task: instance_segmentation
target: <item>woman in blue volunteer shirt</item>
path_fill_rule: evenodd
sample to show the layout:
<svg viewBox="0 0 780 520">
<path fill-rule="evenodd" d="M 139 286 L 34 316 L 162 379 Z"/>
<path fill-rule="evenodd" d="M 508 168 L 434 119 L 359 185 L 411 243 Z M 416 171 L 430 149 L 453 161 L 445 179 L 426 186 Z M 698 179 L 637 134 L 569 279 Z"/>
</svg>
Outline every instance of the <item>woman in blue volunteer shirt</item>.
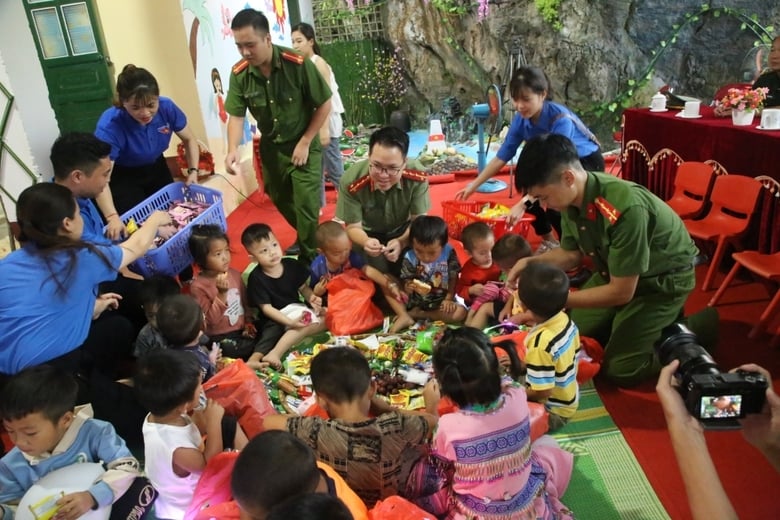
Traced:
<svg viewBox="0 0 780 520">
<path fill-rule="evenodd" d="M 17 219 L 23 246 L 0 261 L 0 374 L 10 375 L 37 364 L 48 363 L 73 373 L 82 373 L 94 367 L 107 375 L 115 369 L 118 358 L 128 352 L 134 338 L 131 324 L 121 315 L 106 311 L 117 308 L 122 297 L 114 293 L 98 294 L 98 284 L 115 278 L 118 271 L 146 252 L 156 235 L 158 227 L 170 223 L 170 215 L 160 211 L 153 213 L 141 228 L 120 245 L 95 244 L 83 241 L 84 222 L 74 196 L 68 188 L 54 183 L 40 183 L 27 188 L 20 194 L 17 204 Z"/>
<path fill-rule="evenodd" d="M 181 109 L 169 98 L 160 96 L 158 82 L 148 70 L 127 64 L 117 78 L 117 104 L 103 113 L 97 124 L 95 136 L 111 145 L 110 157 L 113 162 L 113 170 L 109 186 L 95 199 L 108 223 L 107 235 L 115 240 L 125 233 L 120 216 L 173 181 L 163 153 L 168 149 L 174 132 L 185 145 L 188 168 L 187 184 L 197 182 L 199 155 L 199 145 L 187 123 L 187 118 Z"/>
<path fill-rule="evenodd" d="M 570 109 L 565 106 L 552 101 L 552 91 L 549 80 L 543 70 L 537 67 L 526 66 L 516 69 L 510 83 L 510 92 L 516 111 L 503 144 L 495 156 L 474 181 L 455 194 L 457 199 L 464 200 L 471 196 L 481 184 L 494 176 L 508 162 L 512 159 L 523 142 L 537 135 L 548 133 L 564 135 L 572 141 L 577 149 L 581 163 L 586 171 L 604 171 L 604 162 L 599 143 L 594 135 Z M 524 197 L 519 203 L 512 208 L 511 220 L 517 220 L 526 210 L 537 218 L 533 224 L 535 232 L 543 239 L 541 249 L 558 246 L 557 241 L 552 233 L 554 227 L 560 236 L 560 213 L 552 210 L 543 210 L 537 201 L 531 201 Z M 516 175 L 523 175 L 519 170 Z"/>
</svg>

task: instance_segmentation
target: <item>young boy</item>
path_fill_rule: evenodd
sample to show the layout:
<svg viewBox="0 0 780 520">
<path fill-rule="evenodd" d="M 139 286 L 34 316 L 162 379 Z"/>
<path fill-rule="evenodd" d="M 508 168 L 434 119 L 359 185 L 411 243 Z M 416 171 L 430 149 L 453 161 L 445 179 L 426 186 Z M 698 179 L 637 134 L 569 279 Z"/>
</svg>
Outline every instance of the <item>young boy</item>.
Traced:
<svg viewBox="0 0 780 520">
<path fill-rule="evenodd" d="M 241 239 L 243 245 L 251 257 L 259 265 L 250 273 L 247 285 L 247 291 L 250 302 L 257 307 L 267 319 L 262 329 L 261 337 L 257 344 L 255 353 L 250 356 L 248 364 L 262 360 L 277 368 L 281 366 L 282 359 L 291 348 L 306 337 L 326 330 L 325 323 L 319 317 L 321 310 L 321 298 L 315 295 L 307 283 L 309 276 L 308 269 L 293 258 L 283 258 L 280 244 L 267 224 L 251 224 L 243 231 Z M 301 302 L 302 298 L 312 307 L 308 307 Z"/>
<path fill-rule="evenodd" d="M 397 332 L 410 326 L 418 319 L 427 319 L 452 323 L 462 322 L 466 316 L 466 309 L 454 301 L 455 289 L 461 267 L 455 251 L 448 243 L 448 230 L 445 221 L 440 217 L 423 215 L 414 219 L 410 225 L 409 236 L 411 248 L 404 254 L 401 271 L 401 279 L 404 291 L 409 297 L 405 312 L 399 314 L 390 331 Z"/>
<path fill-rule="evenodd" d="M 163 300 L 168 297 L 180 294 L 180 288 L 178 282 L 171 277 L 160 275 L 155 275 L 140 282 L 139 298 L 148 323 L 140 331 L 136 339 L 134 350 L 134 356 L 139 357 L 155 350 L 167 348 L 168 345 L 157 327 L 157 313 Z"/>
<path fill-rule="evenodd" d="M 221 354 L 218 346 L 212 346 L 208 337 L 203 334 L 204 320 L 203 310 L 195 299 L 187 295 L 175 295 L 163 301 L 157 313 L 157 322 L 159 330 L 163 338 L 172 349 L 192 353 L 196 358 L 201 368 L 202 380 L 204 382 L 211 378 L 216 372 L 216 363 Z"/>
<path fill-rule="evenodd" d="M 338 498 L 347 506 L 355 520 L 368 520 L 368 514 L 366 506 L 335 471 L 324 463 L 317 461 L 313 451 L 302 442 L 287 432 L 277 431 L 265 431 L 251 440 L 238 456 L 233 469 L 231 481 L 231 491 L 241 511 L 241 518 L 251 520 L 265 520 L 272 507 L 294 497 L 309 493 L 325 493 Z"/>
<path fill-rule="evenodd" d="M 528 334 L 525 342 L 527 350 L 525 362 L 527 368 L 526 381 L 528 400 L 544 403 L 549 414 L 549 429 L 553 431 L 565 425 L 578 409 L 577 356 L 581 346 L 577 326 L 564 311 L 569 289 L 569 279 L 565 272 L 553 265 L 541 262 L 531 262 L 521 273 L 517 294 L 522 305 L 535 324 Z"/>
<path fill-rule="evenodd" d="M 325 349 L 312 359 L 310 376 L 318 405 L 329 414 L 330 419 L 281 415 L 267 416 L 264 421 L 265 429 L 285 429 L 311 447 L 321 461 L 332 466 L 367 505 L 373 505 L 376 501 L 398 493 L 403 489 L 412 465 L 423 453 L 425 445 L 436 423 L 434 415 L 400 411 L 390 406 L 380 398 L 376 397 L 376 383 L 371 380 L 371 370 L 364 356 L 353 347 Z M 372 406 L 376 417 L 368 415 Z"/>
<path fill-rule="evenodd" d="M 473 222 L 464 228 L 461 235 L 462 242 L 470 257 L 461 270 L 456 289 L 456 294 L 462 298 L 466 305 L 470 306 L 466 321 L 467 325 L 482 303 L 494 299 L 497 295 L 498 284 L 488 282 L 498 282 L 501 275 L 501 270 L 493 260 L 492 251 L 495 244 L 495 239 L 492 229 L 483 222 Z"/>
<path fill-rule="evenodd" d="M 519 234 L 505 234 L 496 243 L 492 250 L 493 261 L 503 273 L 507 273 L 519 259 L 532 256 L 533 252 L 528 242 Z M 499 321 L 506 303 L 510 300 L 508 291 L 504 287 L 499 298 L 491 302 L 486 302 L 480 306 L 472 316 L 466 321 L 466 325 L 481 329 L 485 328 L 491 322 Z"/>
<path fill-rule="evenodd" d="M 201 381 L 201 368 L 196 357 L 188 353 L 174 350 L 161 350 L 140 358 L 134 380 L 134 387 L 139 400 L 150 412 L 144 420 L 143 429 L 145 448 L 145 471 L 159 495 L 155 507 L 157 517 L 167 519 L 181 519 L 192 499 L 197 482 L 208 460 L 223 450 L 222 418 L 225 410 L 216 402 L 208 400 L 202 412 L 206 441 L 202 441 L 201 432 L 188 414 L 199 407 L 202 392 Z M 241 447 L 236 430 L 236 448 Z"/>
<path fill-rule="evenodd" d="M 19 501 L 34 483 L 50 472 L 73 464 L 85 462 L 103 462 L 108 470 L 88 490 L 65 495 L 57 501 L 58 518 L 77 518 L 93 509 L 110 505 L 119 499 L 139 475 L 138 462 L 132 455 L 111 424 L 91 418 L 92 413 L 90 405 L 75 407 L 79 387 L 74 378 L 49 366 L 41 365 L 26 369 L 8 380 L 0 397 L 0 415 L 3 425 L 15 447 L 0 460 L 0 519 L 7 520 L 14 518 L 14 510 L 4 504 Z M 29 514 L 20 513 L 20 518 L 29 518 Z"/>
<path fill-rule="evenodd" d="M 359 269 L 381 289 L 389 305 L 396 314 L 405 310 L 402 300 L 402 294 L 397 283 L 390 277 L 382 273 L 378 269 L 366 264 L 362 256 L 354 251 L 346 230 L 341 223 L 333 221 L 326 221 L 319 225 L 315 234 L 319 254 L 311 264 L 309 284 L 313 293 L 321 298 L 323 308 L 327 308 L 327 283 L 335 276 L 342 273 L 351 268 Z"/>
</svg>

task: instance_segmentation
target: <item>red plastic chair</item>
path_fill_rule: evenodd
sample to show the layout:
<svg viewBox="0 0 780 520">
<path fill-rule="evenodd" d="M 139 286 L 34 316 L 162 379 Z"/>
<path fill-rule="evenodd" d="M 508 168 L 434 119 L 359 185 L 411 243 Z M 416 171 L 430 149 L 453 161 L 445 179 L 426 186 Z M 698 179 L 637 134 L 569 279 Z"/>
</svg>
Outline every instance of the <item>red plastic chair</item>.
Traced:
<svg viewBox="0 0 780 520">
<path fill-rule="evenodd" d="M 700 217 L 705 211 L 715 178 L 715 172 L 711 166 L 702 162 L 688 161 L 679 164 L 674 182 L 674 193 L 667 203 L 682 219 L 695 219 Z"/>
<path fill-rule="evenodd" d="M 756 212 L 758 199 L 762 186 L 760 182 L 751 177 L 739 175 L 717 176 L 710 199 L 712 205 L 708 213 L 700 220 L 682 219 L 691 236 L 702 241 L 713 242 L 717 244 L 714 252 L 704 281 L 702 285 L 702 290 L 709 290 L 711 286 L 714 275 L 720 264 L 728 244 L 739 247 L 739 241 L 747 230 L 752 216 Z"/>
</svg>

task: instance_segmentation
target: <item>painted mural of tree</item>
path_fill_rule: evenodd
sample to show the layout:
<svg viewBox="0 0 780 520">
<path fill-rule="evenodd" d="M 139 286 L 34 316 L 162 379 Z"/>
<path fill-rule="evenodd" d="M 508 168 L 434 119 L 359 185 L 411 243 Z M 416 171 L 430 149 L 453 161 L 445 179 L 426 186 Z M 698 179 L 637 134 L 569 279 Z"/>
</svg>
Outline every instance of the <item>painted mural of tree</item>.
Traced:
<svg viewBox="0 0 780 520">
<path fill-rule="evenodd" d="M 194 75 L 197 76 L 197 38 L 201 24 L 203 26 L 202 37 L 205 40 L 209 47 L 213 47 L 213 40 L 214 30 L 213 21 L 207 8 L 205 0 L 182 0 L 182 12 L 190 11 L 194 17 L 194 19 L 190 28 L 189 39 L 189 52 L 191 57 Z"/>
</svg>

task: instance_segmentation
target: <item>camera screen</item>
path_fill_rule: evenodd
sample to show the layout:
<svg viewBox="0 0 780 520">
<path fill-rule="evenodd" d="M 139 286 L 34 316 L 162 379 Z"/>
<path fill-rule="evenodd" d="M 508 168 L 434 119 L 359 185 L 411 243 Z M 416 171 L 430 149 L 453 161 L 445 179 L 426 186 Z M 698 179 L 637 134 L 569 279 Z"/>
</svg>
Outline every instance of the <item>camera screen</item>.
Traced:
<svg viewBox="0 0 780 520">
<path fill-rule="evenodd" d="M 704 419 L 734 418 L 741 416 L 742 399 L 742 395 L 723 395 L 719 396 L 702 396 L 700 404 L 700 411 L 699 418 Z"/>
</svg>

